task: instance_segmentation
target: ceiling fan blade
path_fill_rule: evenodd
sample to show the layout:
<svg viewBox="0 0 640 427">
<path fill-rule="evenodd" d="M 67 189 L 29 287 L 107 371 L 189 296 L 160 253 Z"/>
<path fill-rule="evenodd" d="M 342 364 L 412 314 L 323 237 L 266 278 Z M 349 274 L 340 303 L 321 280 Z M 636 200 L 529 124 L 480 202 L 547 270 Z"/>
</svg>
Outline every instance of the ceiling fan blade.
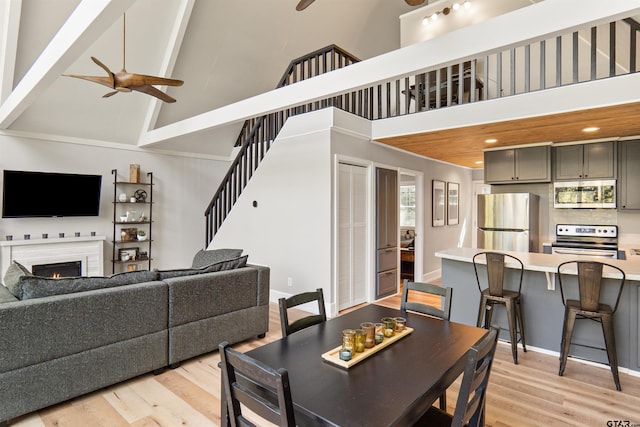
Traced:
<svg viewBox="0 0 640 427">
<path fill-rule="evenodd" d="M 91 58 L 95 64 L 96 63 L 99 66 L 104 69 L 107 74 L 110 78 L 112 83 L 111 87 L 115 88 L 114 76 L 113 72 L 105 65 L 100 61 L 96 58 L 92 56 Z"/>
<path fill-rule="evenodd" d="M 426 1 L 424 0 L 405 0 L 408 5 L 413 6 L 417 6 L 422 4 Z"/>
<path fill-rule="evenodd" d="M 63 76 L 71 77 L 85 80 L 101 84 L 108 87 L 113 89 L 113 79 L 108 77 L 94 76 L 73 75 L 69 74 L 63 74 Z"/>
<path fill-rule="evenodd" d="M 107 98 L 112 96 L 118 93 L 118 91 L 113 91 L 108 93 L 107 93 L 101 97 L 106 98 Z"/>
<path fill-rule="evenodd" d="M 145 86 L 146 85 L 172 86 L 182 86 L 184 82 L 182 80 L 166 78 L 154 76 L 145 75 L 137 74 L 132 74 L 132 76 L 136 76 L 137 78 L 141 78 Z"/>
<path fill-rule="evenodd" d="M 158 89 L 150 85 L 131 87 L 131 89 L 140 92 L 153 96 L 163 101 L 168 103 L 172 103 L 176 102 L 176 100 Z"/>
<path fill-rule="evenodd" d="M 300 0 L 296 7 L 297 12 L 298 11 L 301 11 L 305 9 L 315 1 L 316 0 Z"/>
<path fill-rule="evenodd" d="M 124 87 L 131 88 L 149 85 L 172 86 L 180 86 L 183 84 L 183 80 L 172 79 L 141 74 L 129 73 L 123 70 L 115 74 L 115 81 L 116 89 L 119 87 Z"/>
</svg>

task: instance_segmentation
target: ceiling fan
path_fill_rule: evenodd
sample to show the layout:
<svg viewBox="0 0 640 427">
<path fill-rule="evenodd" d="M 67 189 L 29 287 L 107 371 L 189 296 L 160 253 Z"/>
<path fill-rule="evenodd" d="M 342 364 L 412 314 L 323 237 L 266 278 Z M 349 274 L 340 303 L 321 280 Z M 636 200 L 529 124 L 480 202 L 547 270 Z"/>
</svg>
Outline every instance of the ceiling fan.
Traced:
<svg viewBox="0 0 640 427">
<path fill-rule="evenodd" d="M 297 3 L 296 9 L 297 11 L 301 11 L 305 9 L 315 1 L 316 0 L 299 0 L 298 5 Z M 411 6 L 417 6 L 422 4 L 427 0 L 405 0 L 405 2 Z"/>
<path fill-rule="evenodd" d="M 131 73 L 127 73 L 125 66 L 125 41 L 126 37 L 125 28 L 125 17 L 123 14 L 122 70 L 114 74 L 109 68 L 96 58 L 92 56 L 91 59 L 107 73 L 107 77 L 64 74 L 64 76 L 73 77 L 98 83 L 115 90 L 104 95 L 103 98 L 109 97 L 120 92 L 128 92 L 135 91 L 147 94 L 155 97 L 170 104 L 177 101 L 152 85 L 171 86 L 181 86 L 184 81 L 174 79 Z"/>
</svg>

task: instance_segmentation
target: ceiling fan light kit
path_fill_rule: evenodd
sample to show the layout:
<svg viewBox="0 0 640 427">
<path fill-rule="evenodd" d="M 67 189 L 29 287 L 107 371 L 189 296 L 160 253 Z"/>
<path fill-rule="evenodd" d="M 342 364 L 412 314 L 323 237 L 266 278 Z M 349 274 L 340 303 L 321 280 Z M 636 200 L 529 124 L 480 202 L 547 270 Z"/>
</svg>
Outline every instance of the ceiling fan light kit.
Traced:
<svg viewBox="0 0 640 427">
<path fill-rule="evenodd" d="M 153 85 L 168 86 L 182 86 L 183 80 L 172 79 L 154 76 L 132 73 L 127 73 L 125 65 L 125 49 L 126 31 L 125 16 L 123 16 L 122 67 L 121 71 L 114 73 L 105 65 L 92 55 L 91 59 L 107 73 L 107 77 L 97 76 L 90 76 L 67 74 L 63 76 L 73 77 L 101 84 L 114 90 L 107 93 L 102 98 L 110 97 L 120 92 L 127 93 L 133 91 L 144 93 L 155 97 L 165 102 L 170 103 L 176 102 L 176 100 L 155 87 Z"/>
</svg>

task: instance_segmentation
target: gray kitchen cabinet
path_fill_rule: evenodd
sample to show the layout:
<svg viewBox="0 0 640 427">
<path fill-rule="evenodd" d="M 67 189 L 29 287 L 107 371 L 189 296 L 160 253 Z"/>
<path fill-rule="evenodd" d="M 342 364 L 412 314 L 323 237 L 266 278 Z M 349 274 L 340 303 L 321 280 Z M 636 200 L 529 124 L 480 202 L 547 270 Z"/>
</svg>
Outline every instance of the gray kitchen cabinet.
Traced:
<svg viewBox="0 0 640 427">
<path fill-rule="evenodd" d="M 550 182 L 551 178 L 550 163 L 550 145 L 508 149 L 503 150 L 485 151 L 484 156 L 485 168 L 484 166 L 485 183 L 490 184 L 511 184 L 515 182 L 521 183 L 532 182 Z"/>
<path fill-rule="evenodd" d="M 614 141 L 572 145 L 554 147 L 554 171 L 556 180 L 610 179 L 614 179 L 616 174 L 616 147 Z"/>
<path fill-rule="evenodd" d="M 631 339 L 630 346 L 631 352 L 630 359 L 632 368 L 636 370 L 640 367 L 640 286 L 638 286 L 638 282 L 630 282 L 627 286 L 631 286 L 631 312 L 630 325 L 631 333 L 630 335 Z"/>
<path fill-rule="evenodd" d="M 398 218 L 399 205 L 398 198 L 398 171 L 380 168 L 376 168 L 376 246 L 377 252 L 376 273 L 376 299 L 395 293 L 397 289 L 398 279 L 398 241 L 399 237 Z"/>
<path fill-rule="evenodd" d="M 620 141 L 618 144 L 619 155 L 618 168 L 618 182 L 617 186 L 618 210 L 640 210 L 640 193 L 637 188 L 640 188 L 640 169 L 638 166 L 640 163 L 640 140 L 630 140 L 628 141 Z"/>
</svg>

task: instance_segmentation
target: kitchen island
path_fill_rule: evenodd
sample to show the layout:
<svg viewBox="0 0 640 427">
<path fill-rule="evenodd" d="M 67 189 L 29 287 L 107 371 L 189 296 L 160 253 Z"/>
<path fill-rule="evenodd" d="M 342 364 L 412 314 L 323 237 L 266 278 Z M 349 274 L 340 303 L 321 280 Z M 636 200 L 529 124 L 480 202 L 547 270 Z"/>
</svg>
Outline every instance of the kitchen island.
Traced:
<svg viewBox="0 0 640 427">
<path fill-rule="evenodd" d="M 562 262 L 576 259 L 576 256 L 508 251 L 502 251 L 518 258 L 523 262 L 525 270 L 523 279 L 522 294 L 526 339 L 527 346 L 559 354 L 564 316 L 564 308 L 556 276 L 557 266 Z M 627 281 L 614 319 L 618 361 L 621 372 L 634 371 L 640 373 L 640 351 L 639 347 L 640 323 L 638 308 L 640 304 L 640 257 L 633 257 L 629 260 L 590 259 L 606 262 L 619 267 L 625 271 Z M 475 254 L 484 250 L 469 248 L 454 248 L 436 252 L 436 256 L 442 259 L 442 284 L 453 288 L 451 311 L 451 320 L 472 325 L 476 324 L 480 300 L 480 296 L 476 282 L 472 259 Z M 576 325 L 572 342 L 595 347 L 605 347 L 601 324 L 591 321 L 578 321 Z M 588 347 L 571 345 L 570 356 L 597 362 L 608 364 L 606 352 Z M 507 270 L 505 274 L 505 289 L 517 289 L 518 272 L 514 269 L 517 265 L 507 263 Z M 497 308 L 492 321 L 506 328 L 507 323 L 504 308 Z M 607 291 L 607 279 L 603 286 L 604 297 L 612 297 L 611 293 Z M 566 278 L 563 274 L 563 283 L 575 281 L 575 277 Z M 507 330 L 501 336 L 508 340 Z M 484 268 L 479 274 L 485 274 Z M 580 257 L 585 260 L 590 258 Z"/>
</svg>

